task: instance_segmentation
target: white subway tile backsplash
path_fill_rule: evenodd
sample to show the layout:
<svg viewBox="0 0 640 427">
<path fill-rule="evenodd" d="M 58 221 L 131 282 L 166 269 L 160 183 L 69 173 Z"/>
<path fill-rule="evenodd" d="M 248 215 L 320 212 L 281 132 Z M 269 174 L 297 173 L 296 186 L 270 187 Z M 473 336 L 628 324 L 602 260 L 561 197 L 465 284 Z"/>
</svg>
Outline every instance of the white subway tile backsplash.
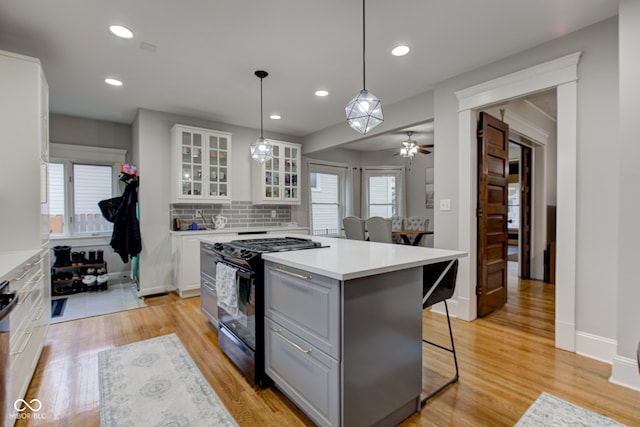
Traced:
<svg viewBox="0 0 640 427">
<path fill-rule="evenodd" d="M 228 221 L 227 226 L 233 225 L 234 228 L 249 227 L 260 227 L 277 226 L 284 222 L 291 222 L 291 210 L 290 206 L 272 205 L 252 205 L 250 201 L 234 201 L 229 205 L 191 204 L 174 204 L 170 205 L 170 230 L 173 226 L 173 218 L 180 218 L 182 225 L 182 229 L 188 229 L 192 222 L 196 222 L 199 228 L 205 227 L 211 229 L 214 216 L 219 215 L 227 217 Z M 206 219 L 206 224 L 202 217 L 196 215 L 196 209 L 201 210 Z M 272 219 L 271 214 L 272 209 L 276 211 L 276 217 Z"/>
</svg>

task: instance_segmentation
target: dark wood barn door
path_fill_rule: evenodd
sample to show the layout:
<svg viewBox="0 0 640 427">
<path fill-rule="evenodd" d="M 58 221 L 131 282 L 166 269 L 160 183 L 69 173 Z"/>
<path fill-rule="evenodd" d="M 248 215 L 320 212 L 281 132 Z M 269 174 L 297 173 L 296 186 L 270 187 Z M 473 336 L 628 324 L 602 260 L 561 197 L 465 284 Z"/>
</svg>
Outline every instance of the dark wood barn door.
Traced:
<svg viewBox="0 0 640 427">
<path fill-rule="evenodd" d="M 477 289 L 477 310 L 478 316 L 483 316 L 500 307 L 507 301 L 507 252 L 508 240 L 507 225 L 508 161 L 509 129 L 507 124 L 481 111 L 479 120 L 477 137 L 478 143 L 478 195 L 477 218 L 478 232 Z"/>
</svg>

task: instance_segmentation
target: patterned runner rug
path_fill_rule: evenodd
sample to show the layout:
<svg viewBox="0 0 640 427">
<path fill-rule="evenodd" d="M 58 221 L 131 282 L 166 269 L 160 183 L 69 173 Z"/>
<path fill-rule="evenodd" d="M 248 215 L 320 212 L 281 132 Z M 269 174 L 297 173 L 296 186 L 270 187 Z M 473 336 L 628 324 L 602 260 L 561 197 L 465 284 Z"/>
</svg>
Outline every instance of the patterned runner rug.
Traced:
<svg viewBox="0 0 640 427">
<path fill-rule="evenodd" d="M 565 426 L 578 427 L 625 427 L 612 419 L 590 411 L 543 392 L 533 404 L 528 409 L 525 413 L 515 425 L 515 427 L 529 427 L 546 426 L 561 427 Z"/>
<path fill-rule="evenodd" d="M 179 339 L 174 333 L 100 352 L 98 356 L 99 362 L 100 394 L 101 426 L 234 426 L 238 425 L 198 369 Z"/>
</svg>

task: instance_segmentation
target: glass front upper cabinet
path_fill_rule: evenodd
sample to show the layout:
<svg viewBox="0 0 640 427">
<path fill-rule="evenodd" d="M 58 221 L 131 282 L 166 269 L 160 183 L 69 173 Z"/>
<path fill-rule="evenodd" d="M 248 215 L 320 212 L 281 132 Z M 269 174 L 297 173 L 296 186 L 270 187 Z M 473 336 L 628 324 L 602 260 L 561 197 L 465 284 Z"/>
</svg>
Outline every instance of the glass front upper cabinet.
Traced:
<svg viewBox="0 0 640 427">
<path fill-rule="evenodd" d="M 300 145 L 286 142 L 269 140 L 273 145 L 273 157 L 262 165 L 256 162 L 252 162 L 252 202 L 255 204 L 300 204 L 300 160 L 301 156 Z"/>
<path fill-rule="evenodd" d="M 212 130 L 181 125 L 175 125 L 172 130 L 174 148 L 173 165 L 173 176 L 178 182 L 173 186 L 172 197 L 173 203 L 190 202 L 231 203 L 231 183 L 229 167 L 231 163 L 231 134 Z"/>
</svg>

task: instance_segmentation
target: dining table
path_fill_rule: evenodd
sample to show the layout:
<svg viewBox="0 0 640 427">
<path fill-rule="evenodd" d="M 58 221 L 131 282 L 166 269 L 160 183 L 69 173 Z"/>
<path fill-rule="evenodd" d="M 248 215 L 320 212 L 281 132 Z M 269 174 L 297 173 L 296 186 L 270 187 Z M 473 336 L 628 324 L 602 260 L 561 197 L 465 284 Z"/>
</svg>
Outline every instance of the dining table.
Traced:
<svg viewBox="0 0 640 427">
<path fill-rule="evenodd" d="M 421 230 L 393 230 L 392 235 L 400 235 L 404 244 L 409 245 L 417 246 L 420 244 L 422 237 L 426 235 L 431 235 L 435 233 L 433 231 Z M 413 243 L 409 237 L 414 237 Z"/>
</svg>

